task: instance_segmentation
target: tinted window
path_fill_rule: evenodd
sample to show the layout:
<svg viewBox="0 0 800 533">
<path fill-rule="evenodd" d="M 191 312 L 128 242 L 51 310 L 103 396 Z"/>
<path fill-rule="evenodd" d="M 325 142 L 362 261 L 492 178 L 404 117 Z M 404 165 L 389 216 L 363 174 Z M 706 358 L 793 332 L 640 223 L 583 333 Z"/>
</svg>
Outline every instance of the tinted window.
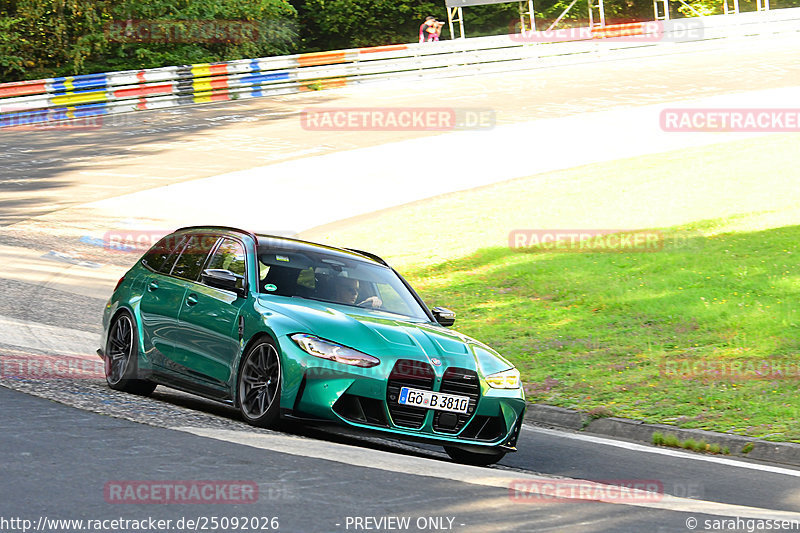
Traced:
<svg viewBox="0 0 800 533">
<path fill-rule="evenodd" d="M 164 237 L 153 246 L 142 258 L 142 262 L 154 270 L 159 272 L 168 273 L 172 265 L 172 261 L 169 261 L 171 255 L 174 260 L 176 250 L 180 250 L 181 246 L 185 239 L 185 235 L 179 235 L 173 234 Z"/>
<path fill-rule="evenodd" d="M 192 281 L 197 281 L 199 277 L 206 259 L 219 237 L 210 235 L 193 235 L 172 268 L 171 275 Z"/>
<path fill-rule="evenodd" d="M 340 304 L 370 308 L 421 319 L 428 319 L 427 315 L 399 277 L 389 268 L 365 260 L 309 250 L 285 249 L 272 248 L 258 243 L 258 258 L 262 272 L 266 269 L 259 288 L 260 292 L 274 295 L 300 297 Z"/>
<path fill-rule="evenodd" d="M 212 269 L 223 269 L 228 270 L 242 277 L 237 282 L 237 288 L 243 288 L 246 271 L 245 251 L 242 244 L 231 239 L 224 238 L 209 262 L 207 268 Z"/>
</svg>

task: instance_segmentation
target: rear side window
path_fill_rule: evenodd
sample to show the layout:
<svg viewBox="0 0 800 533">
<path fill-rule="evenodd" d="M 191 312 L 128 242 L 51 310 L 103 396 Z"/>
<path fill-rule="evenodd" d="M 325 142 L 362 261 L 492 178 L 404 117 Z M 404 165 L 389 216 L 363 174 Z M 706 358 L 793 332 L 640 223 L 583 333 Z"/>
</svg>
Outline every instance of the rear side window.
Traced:
<svg viewBox="0 0 800 533">
<path fill-rule="evenodd" d="M 171 275 L 184 279 L 192 281 L 197 281 L 200 277 L 202 269 L 207 257 L 218 240 L 218 236 L 208 235 L 193 235 L 190 239 L 172 268 Z"/>
<path fill-rule="evenodd" d="M 166 236 L 159 241 L 146 253 L 142 259 L 143 263 L 155 271 L 165 273 L 169 273 L 173 262 L 169 260 L 172 255 L 173 261 L 177 252 L 181 247 L 185 240 L 186 236 L 173 234 Z"/>
<path fill-rule="evenodd" d="M 207 269 L 222 269 L 227 270 L 241 277 L 237 282 L 237 288 L 243 288 L 246 271 L 245 251 L 242 244 L 232 239 L 224 238 L 212 257 Z"/>
</svg>

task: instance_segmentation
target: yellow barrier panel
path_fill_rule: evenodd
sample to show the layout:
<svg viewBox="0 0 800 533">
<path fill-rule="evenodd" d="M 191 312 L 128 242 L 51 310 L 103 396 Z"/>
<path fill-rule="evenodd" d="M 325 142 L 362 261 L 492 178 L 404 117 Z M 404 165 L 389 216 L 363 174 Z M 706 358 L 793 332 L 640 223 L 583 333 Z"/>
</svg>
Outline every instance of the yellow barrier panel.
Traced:
<svg viewBox="0 0 800 533">
<path fill-rule="evenodd" d="M 64 105 L 75 105 L 100 102 L 104 102 L 108 100 L 105 91 L 95 91 L 93 92 L 79 93 L 53 96 L 51 100 L 52 104 L 57 106 Z"/>
</svg>

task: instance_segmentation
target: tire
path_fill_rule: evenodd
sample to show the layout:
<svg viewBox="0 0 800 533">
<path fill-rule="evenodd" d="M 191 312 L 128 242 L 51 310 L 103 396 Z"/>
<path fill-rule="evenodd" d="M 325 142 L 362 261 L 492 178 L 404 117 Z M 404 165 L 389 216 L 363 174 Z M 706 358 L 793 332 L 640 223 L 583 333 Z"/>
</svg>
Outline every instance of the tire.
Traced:
<svg viewBox="0 0 800 533">
<path fill-rule="evenodd" d="M 137 379 L 138 367 L 138 343 L 132 316 L 127 312 L 123 312 L 116 316 L 110 327 L 105 352 L 105 370 L 106 380 L 110 388 L 125 392 L 143 396 L 148 396 L 156 389 L 156 384 L 149 381 Z"/>
<path fill-rule="evenodd" d="M 244 420 L 251 425 L 264 428 L 273 428 L 277 426 L 280 416 L 280 397 L 282 386 L 282 368 L 279 354 L 274 344 L 270 339 L 265 338 L 255 342 L 244 356 L 239 374 L 237 390 L 239 409 Z"/>
<path fill-rule="evenodd" d="M 459 463 L 477 466 L 488 466 L 496 463 L 502 459 L 506 454 L 506 452 L 491 453 L 487 454 L 471 452 L 458 447 L 444 446 L 444 450 L 452 460 Z"/>
</svg>

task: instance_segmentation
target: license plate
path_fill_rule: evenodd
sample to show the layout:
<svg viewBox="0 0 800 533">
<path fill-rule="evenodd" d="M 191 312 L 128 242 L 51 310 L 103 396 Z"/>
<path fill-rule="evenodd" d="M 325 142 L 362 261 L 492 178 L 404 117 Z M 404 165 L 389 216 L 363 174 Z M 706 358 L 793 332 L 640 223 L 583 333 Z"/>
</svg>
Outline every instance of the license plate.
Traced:
<svg viewBox="0 0 800 533">
<path fill-rule="evenodd" d="M 444 393 L 402 387 L 400 393 L 398 400 L 398 404 L 452 412 L 467 413 L 469 402 L 469 397 Z"/>
</svg>

